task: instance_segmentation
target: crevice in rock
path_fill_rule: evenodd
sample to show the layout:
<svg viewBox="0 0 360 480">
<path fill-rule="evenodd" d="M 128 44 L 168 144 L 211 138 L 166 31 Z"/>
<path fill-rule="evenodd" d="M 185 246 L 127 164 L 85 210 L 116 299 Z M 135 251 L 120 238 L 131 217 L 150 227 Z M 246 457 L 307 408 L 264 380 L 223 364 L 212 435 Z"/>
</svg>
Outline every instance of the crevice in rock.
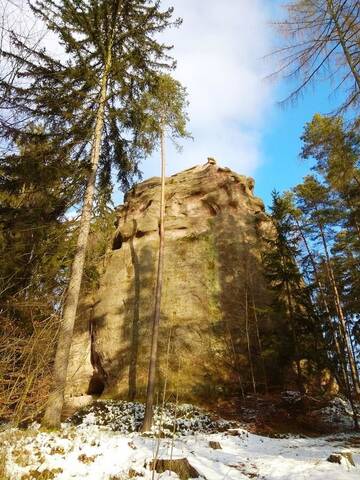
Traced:
<svg viewBox="0 0 360 480">
<path fill-rule="evenodd" d="M 90 395 L 100 396 L 103 392 L 106 386 L 107 374 L 105 370 L 102 365 L 100 354 L 96 350 L 95 342 L 96 334 L 95 322 L 92 317 L 89 323 L 90 345 L 90 358 L 93 369 L 93 374 L 90 380 L 88 388 L 87 394 Z"/>
<path fill-rule="evenodd" d="M 123 243 L 123 239 L 121 234 L 119 233 L 117 233 L 113 240 L 112 249 L 113 251 L 122 249 L 121 248 Z"/>
<path fill-rule="evenodd" d="M 219 214 L 220 212 L 220 207 L 214 202 L 210 201 L 207 199 L 202 199 L 204 204 L 208 207 L 209 213 L 212 215 L 210 216 L 215 216 Z"/>
</svg>

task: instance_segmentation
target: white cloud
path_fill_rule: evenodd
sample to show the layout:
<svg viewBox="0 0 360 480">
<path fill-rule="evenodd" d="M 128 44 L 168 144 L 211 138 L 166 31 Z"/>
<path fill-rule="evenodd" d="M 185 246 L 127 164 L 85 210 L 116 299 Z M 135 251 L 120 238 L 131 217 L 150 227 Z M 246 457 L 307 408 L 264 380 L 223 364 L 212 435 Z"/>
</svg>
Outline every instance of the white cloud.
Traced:
<svg viewBox="0 0 360 480">
<path fill-rule="evenodd" d="M 240 173 L 253 174 L 264 158 L 261 149 L 261 132 L 265 123 L 266 115 L 272 103 L 272 92 L 270 86 L 263 79 L 265 75 L 265 64 L 262 59 L 271 49 L 271 34 L 267 16 L 268 0 L 226 0 L 222 2 L 218 0 L 165 0 L 164 5 L 175 4 L 175 15 L 183 17 L 183 25 L 177 30 L 171 30 L 166 35 L 166 40 L 174 45 L 173 55 L 177 59 L 178 67 L 175 76 L 188 88 L 190 104 L 190 129 L 194 137 L 194 141 L 186 141 L 182 154 L 178 154 L 170 147 L 168 157 L 168 172 L 172 173 L 196 164 L 205 162 L 208 156 L 216 157 L 220 164 L 228 166 Z M 142 166 L 145 176 L 158 174 L 157 160 L 153 158 Z"/>
</svg>

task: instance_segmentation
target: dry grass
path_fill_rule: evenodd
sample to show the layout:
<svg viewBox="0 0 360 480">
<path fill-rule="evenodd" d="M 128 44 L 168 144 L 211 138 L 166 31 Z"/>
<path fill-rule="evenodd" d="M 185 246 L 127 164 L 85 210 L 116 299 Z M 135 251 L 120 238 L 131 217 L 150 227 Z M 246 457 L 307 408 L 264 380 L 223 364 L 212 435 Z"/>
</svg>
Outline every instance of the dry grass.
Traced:
<svg viewBox="0 0 360 480">
<path fill-rule="evenodd" d="M 7 474 L 6 473 L 6 457 L 5 452 L 1 451 L 0 452 L 0 480 L 9 480 L 9 478 Z"/>
<path fill-rule="evenodd" d="M 2 400 L 0 410 L 0 417 L 8 419 L 15 423 L 31 419 L 41 412 L 46 399 L 50 384 L 52 362 L 55 343 L 57 323 L 56 318 L 50 318 L 33 326 L 33 332 L 30 336 L 25 334 L 20 328 L 13 324 L 5 322 L 6 328 L 0 330 L 0 396 Z"/>
<path fill-rule="evenodd" d="M 85 464 L 89 464 L 94 462 L 97 456 L 97 455 L 88 456 L 85 454 L 81 454 L 78 458 L 79 461 Z"/>
<path fill-rule="evenodd" d="M 61 468 L 57 468 L 55 469 L 51 469 L 53 470 L 46 469 L 40 472 L 41 471 L 36 470 L 32 470 L 27 474 L 23 475 L 20 480 L 52 480 L 56 478 L 63 470 Z"/>
</svg>

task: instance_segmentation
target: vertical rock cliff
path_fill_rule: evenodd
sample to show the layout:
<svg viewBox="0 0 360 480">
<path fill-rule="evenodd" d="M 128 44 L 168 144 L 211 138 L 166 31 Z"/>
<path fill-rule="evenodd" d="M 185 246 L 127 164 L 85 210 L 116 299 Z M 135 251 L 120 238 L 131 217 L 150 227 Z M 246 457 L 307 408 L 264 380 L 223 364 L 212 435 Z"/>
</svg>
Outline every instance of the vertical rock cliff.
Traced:
<svg viewBox="0 0 360 480">
<path fill-rule="evenodd" d="M 160 387 L 168 377 L 168 389 L 172 392 L 178 391 L 181 399 L 204 403 L 242 389 L 250 390 L 253 375 L 261 386 L 263 380 L 258 339 L 258 329 L 263 336 L 271 327 L 259 313 L 268 305 L 269 299 L 261 264 L 261 252 L 264 247 L 264 239 L 270 227 L 262 201 L 254 196 L 254 180 L 217 166 L 210 158 L 207 164 L 195 167 L 168 178 L 166 188 L 166 220 L 165 265 L 161 323 L 161 338 L 158 379 Z M 119 206 L 116 230 L 102 271 L 98 290 L 83 299 L 79 312 L 71 354 L 67 391 L 67 399 L 90 395 L 102 395 L 106 397 L 140 399 L 145 395 L 154 299 L 155 274 L 158 250 L 158 223 L 160 192 L 160 178 L 152 178 L 139 184 L 127 194 L 124 205 Z"/>
</svg>

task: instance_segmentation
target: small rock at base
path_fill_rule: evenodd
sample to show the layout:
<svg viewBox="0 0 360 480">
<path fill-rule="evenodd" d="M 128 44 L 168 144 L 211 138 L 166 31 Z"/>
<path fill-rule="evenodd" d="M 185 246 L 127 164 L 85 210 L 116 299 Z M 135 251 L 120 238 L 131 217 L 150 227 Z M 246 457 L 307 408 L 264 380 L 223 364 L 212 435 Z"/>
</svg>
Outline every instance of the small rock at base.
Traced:
<svg viewBox="0 0 360 480">
<path fill-rule="evenodd" d="M 331 454 L 327 459 L 328 462 L 333 463 L 341 464 L 342 456 L 341 454 Z"/>
<path fill-rule="evenodd" d="M 327 461 L 331 463 L 334 463 L 341 464 L 343 458 L 351 465 L 355 467 L 356 466 L 351 452 L 341 452 L 339 453 L 335 452 L 328 457 Z"/>
<path fill-rule="evenodd" d="M 162 459 L 152 460 L 150 463 L 150 470 L 154 470 L 158 473 L 163 473 L 167 470 L 172 471 L 178 475 L 181 480 L 187 480 L 190 478 L 200 478 L 200 475 L 197 471 L 189 462 L 186 457 L 179 459 Z"/>
<path fill-rule="evenodd" d="M 219 442 L 214 441 L 210 441 L 209 443 L 209 447 L 215 450 L 219 449 L 223 449 L 222 448 Z"/>
</svg>

